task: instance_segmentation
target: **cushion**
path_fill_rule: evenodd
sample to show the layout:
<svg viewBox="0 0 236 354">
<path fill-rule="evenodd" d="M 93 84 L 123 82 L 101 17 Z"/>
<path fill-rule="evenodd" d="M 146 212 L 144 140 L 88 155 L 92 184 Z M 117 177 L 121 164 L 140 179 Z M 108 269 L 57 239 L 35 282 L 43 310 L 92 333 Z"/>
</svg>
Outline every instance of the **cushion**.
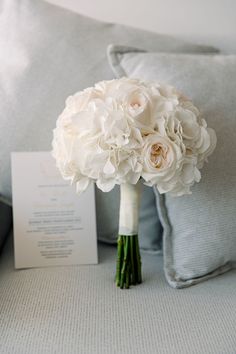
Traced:
<svg viewBox="0 0 236 354">
<path fill-rule="evenodd" d="M 121 290 L 116 287 L 114 282 L 116 251 L 115 247 L 103 244 L 99 245 L 100 261 L 99 265 L 43 268 L 15 271 L 13 262 L 12 237 L 9 238 L 0 261 L 0 326 L 1 330 L 0 343 L 0 354 L 38 354 L 47 353 L 70 354 L 153 354 L 231 354 L 235 353 L 236 343 L 235 329 L 236 325 L 236 269 L 223 277 L 215 278 L 203 284 L 180 291 L 175 291 L 167 285 L 163 273 L 162 256 L 156 255 L 142 254 L 143 266 L 143 283 L 128 290 Z"/>
<path fill-rule="evenodd" d="M 202 170 L 202 180 L 192 188 L 192 195 L 175 198 L 168 195 L 160 195 L 155 189 L 159 213 L 164 230 L 164 256 L 166 277 L 171 286 L 180 288 L 195 284 L 203 280 L 229 270 L 236 265 L 236 201 L 236 102 L 235 98 L 236 82 L 236 55 L 210 55 L 147 53 L 133 51 L 129 48 L 121 49 L 113 47 L 111 51 L 117 53 L 110 58 L 110 62 L 116 62 L 113 68 L 116 75 L 124 74 L 128 76 L 168 83 L 174 86 L 192 99 L 203 115 L 210 127 L 215 129 L 218 140 L 216 150 Z"/>
<path fill-rule="evenodd" d="M 2 0 L 0 7 L 0 97 L 1 102 L 0 137 L 1 142 L 0 159 L 1 163 L 0 174 L 0 200 L 11 203 L 10 160 L 10 151 L 43 151 L 51 150 L 52 130 L 55 126 L 56 118 L 62 110 L 67 96 L 91 85 L 100 80 L 113 78 L 113 74 L 108 65 L 106 58 L 106 46 L 113 41 L 119 41 L 131 45 L 142 45 L 148 50 L 185 51 L 207 51 L 211 48 L 192 45 L 185 42 L 167 37 L 116 25 L 98 22 L 49 4 L 40 0 Z M 96 194 L 98 234 L 100 240 L 115 242 L 118 226 L 119 200 L 119 187 L 112 192 L 105 194 L 97 190 Z M 141 225 L 140 236 L 140 243 L 144 248 L 158 250 L 160 241 L 160 226 L 155 209 L 155 201 L 153 193 L 149 192 L 143 194 L 143 203 L 148 209 L 141 209 L 141 220 L 149 220 Z M 143 235 L 145 239 L 142 243 Z"/>
</svg>

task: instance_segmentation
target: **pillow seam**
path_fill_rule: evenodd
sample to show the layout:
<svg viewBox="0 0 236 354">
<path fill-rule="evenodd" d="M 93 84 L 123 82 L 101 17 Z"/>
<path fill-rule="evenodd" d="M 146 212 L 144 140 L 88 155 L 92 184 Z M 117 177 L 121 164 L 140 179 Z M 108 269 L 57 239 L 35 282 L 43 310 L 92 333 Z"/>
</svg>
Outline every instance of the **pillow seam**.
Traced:
<svg viewBox="0 0 236 354">
<path fill-rule="evenodd" d="M 119 55 L 121 55 L 129 53 L 148 53 L 146 52 L 148 51 L 128 46 L 116 45 L 110 44 L 107 48 L 107 56 L 110 67 L 111 67 L 116 78 L 120 78 L 128 75 L 121 64 L 121 59 L 120 61 Z"/>
</svg>

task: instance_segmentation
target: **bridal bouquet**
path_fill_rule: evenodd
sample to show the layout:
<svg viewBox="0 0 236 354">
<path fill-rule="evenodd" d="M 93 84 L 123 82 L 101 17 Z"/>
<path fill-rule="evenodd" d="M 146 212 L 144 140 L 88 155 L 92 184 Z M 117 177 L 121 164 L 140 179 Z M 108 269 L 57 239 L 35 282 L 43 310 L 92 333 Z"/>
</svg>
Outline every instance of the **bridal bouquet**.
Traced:
<svg viewBox="0 0 236 354">
<path fill-rule="evenodd" d="M 207 158 L 214 150 L 216 143 L 216 136 L 214 130 L 208 128 L 206 122 L 191 101 L 180 93 L 173 87 L 155 82 L 146 82 L 135 79 L 122 78 L 115 80 L 99 82 L 94 87 L 88 88 L 69 97 L 66 101 L 66 107 L 59 117 L 54 131 L 53 152 L 58 167 L 63 177 L 76 184 L 77 192 L 81 193 L 93 182 L 104 192 L 109 192 L 116 184 L 120 185 L 120 210 L 116 278 L 116 285 L 122 288 L 141 283 L 141 262 L 138 239 L 138 223 L 139 203 L 141 190 L 140 185 L 141 181 L 150 186 L 156 186 L 160 193 L 167 193 L 174 196 L 180 196 L 191 193 L 190 189 L 195 182 L 199 182 L 201 177 L 200 170 Z"/>
</svg>

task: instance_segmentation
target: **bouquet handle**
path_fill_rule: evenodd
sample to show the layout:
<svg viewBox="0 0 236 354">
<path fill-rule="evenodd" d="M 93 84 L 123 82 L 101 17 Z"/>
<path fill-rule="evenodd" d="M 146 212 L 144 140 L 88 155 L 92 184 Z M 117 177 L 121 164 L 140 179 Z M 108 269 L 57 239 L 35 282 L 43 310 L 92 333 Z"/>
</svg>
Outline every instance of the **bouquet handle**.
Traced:
<svg viewBox="0 0 236 354">
<path fill-rule="evenodd" d="M 140 182 L 135 185 L 127 184 L 121 184 L 120 189 L 120 207 L 119 230 L 117 245 L 116 281 L 116 285 L 122 289 L 124 288 L 128 289 L 132 285 L 136 285 L 142 283 L 141 266 L 141 259 L 139 247 L 138 232 L 138 221 L 140 200 L 141 188 Z"/>
</svg>

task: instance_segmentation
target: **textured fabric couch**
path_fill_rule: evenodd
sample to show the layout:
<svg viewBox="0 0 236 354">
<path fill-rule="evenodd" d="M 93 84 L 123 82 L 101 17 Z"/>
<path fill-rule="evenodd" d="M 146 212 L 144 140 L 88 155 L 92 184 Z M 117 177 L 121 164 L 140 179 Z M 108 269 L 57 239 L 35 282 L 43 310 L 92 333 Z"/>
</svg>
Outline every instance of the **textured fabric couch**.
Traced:
<svg viewBox="0 0 236 354">
<path fill-rule="evenodd" d="M 14 270 L 12 236 L 10 235 L 4 248 L 0 260 L 0 354 L 65 353 L 98 354 L 133 353 L 188 354 L 193 353 L 232 354 L 236 353 L 236 295 L 235 270 L 223 275 L 183 290 L 172 289 L 164 278 L 161 255 L 152 255 L 142 254 L 144 283 L 128 290 L 119 290 L 114 284 L 115 260 L 115 247 L 99 243 L 99 264 L 95 266 L 78 266 L 41 269 Z"/>
</svg>

